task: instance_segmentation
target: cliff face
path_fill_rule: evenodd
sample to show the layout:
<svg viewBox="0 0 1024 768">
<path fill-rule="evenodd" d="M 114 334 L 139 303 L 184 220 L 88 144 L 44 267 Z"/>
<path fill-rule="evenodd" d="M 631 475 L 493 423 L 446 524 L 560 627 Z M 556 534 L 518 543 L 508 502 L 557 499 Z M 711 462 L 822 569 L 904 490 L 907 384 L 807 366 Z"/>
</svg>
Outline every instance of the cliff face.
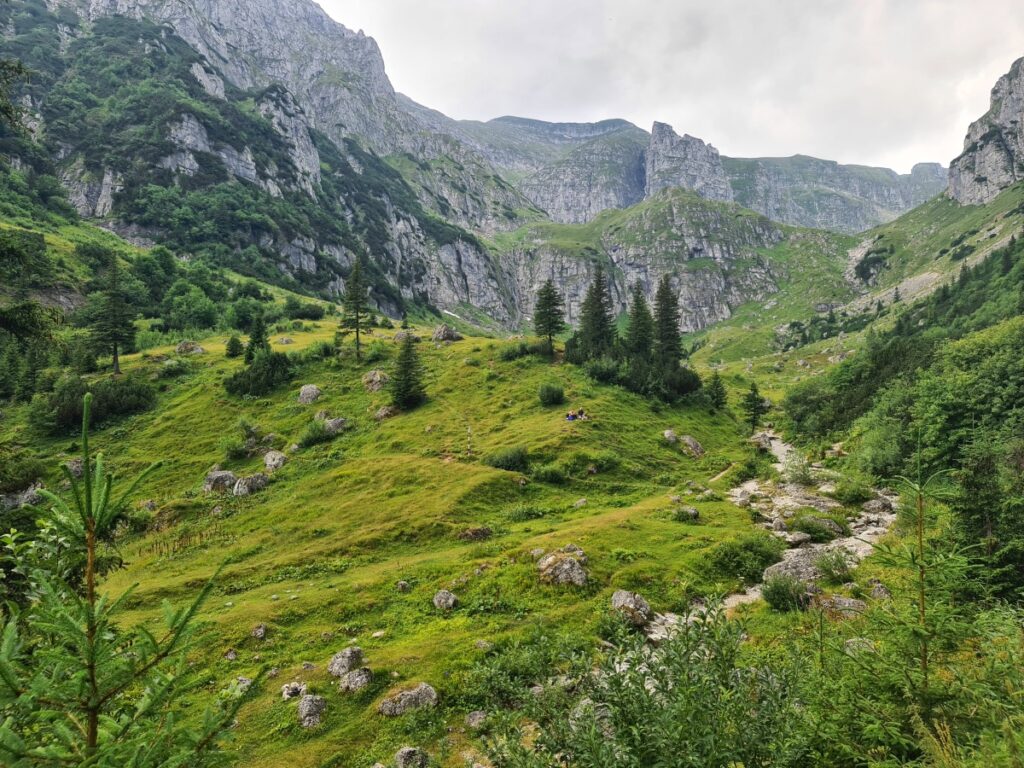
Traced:
<svg viewBox="0 0 1024 768">
<path fill-rule="evenodd" d="M 728 201 L 733 200 L 733 193 L 723 167 L 719 152 L 712 146 L 690 135 L 678 136 L 670 125 L 655 122 L 652 129 L 650 145 L 646 157 L 646 181 L 645 190 L 648 197 L 662 189 L 673 187 L 679 187 L 693 191 L 708 199 Z"/>
<path fill-rule="evenodd" d="M 992 91 L 989 111 L 970 126 L 965 140 L 963 153 L 951 162 L 948 191 L 950 196 L 962 204 L 983 204 L 994 198 L 999 192 L 1024 178 L 1024 58 L 1015 61 L 1008 73 L 999 79 Z"/>
<path fill-rule="evenodd" d="M 890 220 L 940 193 L 946 184 L 946 170 L 936 163 L 916 164 L 910 174 L 900 175 L 889 169 L 850 165 L 799 155 L 788 158 L 723 159 L 736 202 L 779 221 L 797 225 L 849 233 L 859 232 Z"/>
</svg>

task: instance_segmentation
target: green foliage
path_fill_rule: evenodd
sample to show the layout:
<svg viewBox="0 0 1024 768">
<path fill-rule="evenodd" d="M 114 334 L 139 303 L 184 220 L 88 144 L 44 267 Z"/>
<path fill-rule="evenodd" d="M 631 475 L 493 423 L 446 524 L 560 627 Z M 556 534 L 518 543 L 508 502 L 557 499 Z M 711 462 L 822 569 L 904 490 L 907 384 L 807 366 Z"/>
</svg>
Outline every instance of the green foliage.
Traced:
<svg viewBox="0 0 1024 768">
<path fill-rule="evenodd" d="M 539 466 L 533 468 L 532 475 L 535 480 L 539 482 L 555 485 L 562 485 L 568 480 L 565 470 L 560 466 L 556 464 L 547 464 Z"/>
<path fill-rule="evenodd" d="M 250 329 L 249 338 L 245 348 L 244 360 L 248 364 L 252 364 L 259 355 L 271 352 L 267 329 L 262 314 L 258 314 L 254 318 Z"/>
<path fill-rule="evenodd" d="M 233 374 L 224 381 L 225 388 L 231 395 L 257 397 L 267 395 L 275 389 L 290 381 L 294 373 L 293 365 L 287 354 L 276 352 L 261 352 L 256 355 L 249 366 Z"/>
<path fill-rule="evenodd" d="M 501 449 L 489 454 L 484 458 L 484 462 L 488 465 L 494 468 L 513 472 L 521 472 L 526 473 L 529 469 L 529 454 L 527 448 L 518 446 Z"/>
<path fill-rule="evenodd" d="M 3 446 L 0 450 L 0 494 L 13 493 L 23 491 L 44 476 L 46 469 L 44 463 L 24 450 Z"/>
<path fill-rule="evenodd" d="M 581 307 L 580 324 L 576 336 L 575 353 L 581 361 L 597 359 L 612 352 L 616 341 L 616 333 L 613 320 L 611 299 L 603 269 L 600 264 L 595 267 L 593 280 L 587 292 Z"/>
<path fill-rule="evenodd" d="M 538 292 L 534 312 L 534 328 L 537 335 L 547 340 L 548 354 L 554 354 L 554 337 L 562 332 L 566 326 L 564 315 L 564 300 L 555 287 L 552 280 L 548 279 Z"/>
<path fill-rule="evenodd" d="M 538 391 L 538 398 L 541 404 L 549 407 L 563 404 L 565 401 L 565 396 L 562 387 L 555 384 L 547 383 L 541 385 Z"/>
<path fill-rule="evenodd" d="M 755 382 L 752 382 L 748 391 L 741 402 L 741 408 L 751 428 L 752 433 L 756 429 L 762 418 L 768 411 L 768 407 Z"/>
<path fill-rule="evenodd" d="M 762 596 L 766 603 L 776 611 L 787 612 L 806 609 L 808 602 L 808 594 L 806 585 L 793 576 L 779 575 L 767 579 L 762 586 Z"/>
<path fill-rule="evenodd" d="M 103 378 L 89 384 L 79 377 L 68 375 L 58 380 L 52 392 L 36 395 L 32 402 L 31 416 L 33 424 L 40 429 L 57 434 L 67 432 L 83 421 L 83 397 L 90 392 L 93 398 L 90 413 L 90 425 L 97 425 L 133 414 L 148 410 L 156 404 L 156 393 L 151 385 L 135 375 L 119 377 Z"/>
<path fill-rule="evenodd" d="M 366 285 L 363 275 L 363 269 L 361 259 L 357 257 L 354 262 L 348 276 L 345 286 L 344 306 L 345 312 L 342 325 L 355 331 L 355 338 L 356 360 L 361 359 L 361 334 L 366 316 L 369 312 L 369 299 Z"/>
<path fill-rule="evenodd" d="M 785 546 L 778 538 L 764 533 L 750 533 L 733 540 L 718 544 L 711 552 L 708 559 L 710 566 L 724 577 L 738 579 L 747 584 L 753 584 L 759 582 L 765 569 L 780 560 Z"/>
<path fill-rule="evenodd" d="M 130 298 L 125 291 L 122 282 L 122 270 L 115 253 L 108 251 L 102 254 L 102 282 L 100 290 L 90 296 L 90 303 L 86 310 L 92 338 L 97 347 L 112 354 L 114 374 L 120 374 L 119 353 L 130 348 L 134 341 L 136 328 L 133 323 L 135 313 L 130 304 Z"/>
<path fill-rule="evenodd" d="M 237 358 L 242 356 L 245 352 L 245 348 L 238 336 L 233 334 L 226 343 L 225 352 L 226 357 L 231 358 Z"/>
<path fill-rule="evenodd" d="M 654 361 L 660 369 L 672 371 L 678 368 L 682 358 L 682 348 L 680 330 L 680 317 L 677 294 L 672 289 L 670 277 L 665 274 L 659 283 L 655 299 L 654 324 Z"/>
<path fill-rule="evenodd" d="M 423 383 L 423 369 L 415 346 L 415 342 L 411 334 L 407 334 L 402 342 L 399 353 L 389 385 L 393 404 L 400 408 L 409 409 L 417 407 L 426 400 L 426 393 Z"/>
<path fill-rule="evenodd" d="M 838 548 L 825 551 L 815 560 L 815 565 L 827 581 L 835 585 L 840 585 L 851 582 L 853 561 L 845 549 Z"/>
<path fill-rule="evenodd" d="M 723 381 L 717 369 L 713 373 L 705 389 L 707 396 L 713 410 L 717 411 L 726 407 L 728 400 L 727 392 Z"/>
<path fill-rule="evenodd" d="M 655 338 L 654 320 L 652 316 L 644 293 L 642 284 L 638 281 L 634 287 L 630 307 L 627 329 L 624 341 L 626 355 L 633 361 L 640 363 L 649 363 L 652 357 Z"/>
<path fill-rule="evenodd" d="M 329 431 L 324 420 L 314 419 L 305 428 L 298 441 L 298 445 L 302 448 L 308 448 L 318 444 L 329 442 L 335 438 L 336 434 Z"/>
</svg>

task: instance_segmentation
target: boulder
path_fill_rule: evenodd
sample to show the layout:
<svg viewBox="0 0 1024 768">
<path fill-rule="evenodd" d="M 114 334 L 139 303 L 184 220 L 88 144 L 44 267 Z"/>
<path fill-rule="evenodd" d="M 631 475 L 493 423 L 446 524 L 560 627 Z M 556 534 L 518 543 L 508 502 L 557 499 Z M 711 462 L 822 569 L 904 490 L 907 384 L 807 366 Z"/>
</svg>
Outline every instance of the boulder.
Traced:
<svg viewBox="0 0 1024 768">
<path fill-rule="evenodd" d="M 821 554 L 820 549 L 815 547 L 807 547 L 788 550 L 785 554 L 784 559 L 780 562 L 767 567 L 764 572 L 762 580 L 767 581 L 778 576 L 788 576 L 808 584 L 816 582 L 822 576 L 815 562 Z"/>
<path fill-rule="evenodd" d="M 586 506 L 588 502 L 586 498 L 579 498 L 573 505 L 573 509 L 580 509 Z"/>
<path fill-rule="evenodd" d="M 298 716 L 300 724 L 303 728 L 309 728 L 318 726 L 320 724 L 322 715 L 326 709 L 326 701 L 322 696 L 306 695 L 302 697 L 298 706 Z"/>
<path fill-rule="evenodd" d="M 272 472 L 277 470 L 284 466 L 287 461 L 287 456 L 282 452 L 275 450 L 270 450 L 264 456 L 264 463 L 266 470 Z"/>
<path fill-rule="evenodd" d="M 196 342 L 190 340 L 186 340 L 179 343 L 176 347 L 176 353 L 180 355 L 191 355 L 204 354 L 205 350 Z"/>
<path fill-rule="evenodd" d="M 65 462 L 64 466 L 72 476 L 77 479 L 83 477 L 84 469 L 83 460 L 80 458 L 76 458 Z"/>
<path fill-rule="evenodd" d="M 880 600 L 888 600 L 892 598 L 892 593 L 879 579 L 869 579 L 869 585 L 871 586 L 870 595 L 873 599 Z"/>
<path fill-rule="evenodd" d="M 434 329 L 432 336 L 432 340 L 436 342 L 453 342 L 462 340 L 463 336 L 453 328 L 445 324 L 441 324 Z"/>
<path fill-rule="evenodd" d="M 345 418 L 336 418 L 332 419 L 324 419 L 324 425 L 326 432 L 330 435 L 336 435 L 348 428 L 349 424 L 348 420 Z"/>
<path fill-rule="evenodd" d="M 869 514 L 882 515 L 891 514 L 894 510 L 893 503 L 887 498 L 881 496 L 866 502 L 862 505 L 862 510 Z"/>
<path fill-rule="evenodd" d="M 483 711 L 477 710 L 466 715 L 465 719 L 465 723 L 467 727 L 473 730 L 478 730 L 482 728 L 487 718 L 487 713 Z"/>
<path fill-rule="evenodd" d="M 233 495 L 237 497 L 247 496 L 266 488 L 269 483 L 269 477 L 265 474 L 260 473 L 247 477 L 239 478 L 233 488 Z"/>
<path fill-rule="evenodd" d="M 391 379 L 388 374 L 381 370 L 373 370 L 362 376 L 362 382 L 367 392 L 374 393 L 378 392 L 385 388 Z"/>
<path fill-rule="evenodd" d="M 448 590 L 440 590 L 435 595 L 433 599 L 433 604 L 438 610 L 449 611 L 457 607 L 459 602 L 457 596 Z"/>
<path fill-rule="evenodd" d="M 330 661 L 327 668 L 329 673 L 333 676 L 339 678 L 357 668 L 363 663 L 363 652 L 358 646 L 351 646 L 335 654 Z"/>
<path fill-rule="evenodd" d="M 220 470 L 214 470 L 209 472 L 205 479 L 203 488 L 204 492 L 209 493 L 214 492 L 221 493 L 233 491 L 235 486 L 238 481 L 238 477 L 233 472 Z"/>
<path fill-rule="evenodd" d="M 287 700 L 305 695 L 307 691 L 307 687 L 305 683 L 293 681 L 282 686 L 281 691 L 283 700 Z"/>
<path fill-rule="evenodd" d="M 383 406 L 376 412 L 375 417 L 376 421 L 380 422 L 393 417 L 398 414 L 398 409 L 393 406 Z"/>
<path fill-rule="evenodd" d="M 424 708 L 434 708 L 438 702 L 438 696 L 436 690 L 427 683 L 420 683 L 415 689 L 403 691 L 383 700 L 378 707 L 378 712 L 383 715 L 389 717 L 399 716 L 409 711 Z"/>
<path fill-rule="evenodd" d="M 401 593 L 406 593 L 410 591 L 411 585 L 407 581 L 403 580 L 399 580 L 396 584 L 396 590 Z"/>
<path fill-rule="evenodd" d="M 294 340 L 289 337 L 280 337 L 278 340 L 278 344 L 283 345 L 290 345 L 294 344 Z"/>
<path fill-rule="evenodd" d="M 839 595 L 832 595 L 820 600 L 819 604 L 822 609 L 844 616 L 853 616 L 863 613 L 867 607 L 865 601 Z"/>
<path fill-rule="evenodd" d="M 666 442 L 670 445 L 675 445 L 678 441 L 678 436 L 674 430 L 670 429 L 667 429 L 663 431 L 663 436 Z"/>
<path fill-rule="evenodd" d="M 695 458 L 700 458 L 706 453 L 702 445 L 693 437 L 689 435 L 685 435 L 679 439 L 685 451 Z"/>
<path fill-rule="evenodd" d="M 428 756 L 423 750 L 413 747 L 403 747 L 396 753 L 395 760 L 396 768 L 426 768 L 428 764 Z"/>
<path fill-rule="evenodd" d="M 309 384 L 301 387 L 298 402 L 304 405 L 312 404 L 318 400 L 322 393 L 321 389 L 315 385 Z"/>
<path fill-rule="evenodd" d="M 484 527 L 472 527 L 465 530 L 458 534 L 458 538 L 463 541 L 482 541 L 488 539 L 494 534 L 490 527 L 482 526 Z"/>
<path fill-rule="evenodd" d="M 584 567 L 586 559 L 581 550 L 573 545 L 569 545 L 546 555 L 540 559 L 537 565 L 542 581 L 549 584 L 583 586 L 587 584 L 588 577 Z"/>
<path fill-rule="evenodd" d="M 652 617 L 652 612 L 650 606 L 644 598 L 636 593 L 623 590 L 618 590 L 613 594 L 611 602 L 612 608 L 625 618 L 629 623 L 637 627 L 644 627 Z"/>
<path fill-rule="evenodd" d="M 409 339 L 414 343 L 418 343 L 422 340 L 419 336 L 409 331 L 400 331 L 394 335 L 394 343 L 402 343 Z"/>
<path fill-rule="evenodd" d="M 13 493 L 0 495 L 0 509 L 16 509 L 27 506 L 37 505 L 42 501 L 42 497 L 39 493 L 39 489 L 43 486 L 40 484 L 34 484 L 22 491 Z"/>
<path fill-rule="evenodd" d="M 372 681 L 372 671 L 366 667 L 361 667 L 350 671 L 342 675 L 339 680 L 339 691 L 349 693 L 358 691 L 368 686 Z"/>
<path fill-rule="evenodd" d="M 250 633 L 251 637 L 258 640 L 265 640 L 267 633 L 267 627 L 265 623 L 260 623 L 253 627 Z"/>
<path fill-rule="evenodd" d="M 827 518 L 810 516 L 802 519 L 816 526 L 823 528 L 836 537 L 843 535 L 844 531 L 842 526 L 834 520 Z"/>
<path fill-rule="evenodd" d="M 697 521 L 700 515 L 699 510 L 691 506 L 681 506 L 675 510 L 674 515 L 676 521 L 682 522 L 691 521 L 689 522 Z"/>
<path fill-rule="evenodd" d="M 762 432 L 751 437 L 750 440 L 758 450 L 764 453 L 772 453 L 772 438 L 768 433 Z"/>
</svg>

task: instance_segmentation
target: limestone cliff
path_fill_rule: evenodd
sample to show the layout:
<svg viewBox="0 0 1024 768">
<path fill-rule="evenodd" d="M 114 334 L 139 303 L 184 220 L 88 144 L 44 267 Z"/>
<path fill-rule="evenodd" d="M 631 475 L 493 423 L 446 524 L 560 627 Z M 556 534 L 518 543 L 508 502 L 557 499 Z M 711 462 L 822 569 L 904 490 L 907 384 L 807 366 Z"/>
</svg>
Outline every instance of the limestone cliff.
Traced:
<svg viewBox="0 0 1024 768">
<path fill-rule="evenodd" d="M 728 201 L 733 200 L 733 193 L 723 167 L 721 158 L 717 149 L 697 138 L 687 134 L 681 137 L 667 124 L 655 122 L 651 134 L 651 141 L 646 156 L 646 181 L 645 190 L 648 197 L 664 188 L 679 187 L 691 190 L 708 199 Z"/>
<path fill-rule="evenodd" d="M 990 107 L 987 113 L 971 125 L 966 136 L 963 153 L 951 162 L 949 178 L 949 195 L 962 204 L 983 204 L 994 198 L 999 192 L 1024 178 L 1024 58 L 1015 61 L 1008 73 L 1000 78 L 992 90 Z"/>
</svg>

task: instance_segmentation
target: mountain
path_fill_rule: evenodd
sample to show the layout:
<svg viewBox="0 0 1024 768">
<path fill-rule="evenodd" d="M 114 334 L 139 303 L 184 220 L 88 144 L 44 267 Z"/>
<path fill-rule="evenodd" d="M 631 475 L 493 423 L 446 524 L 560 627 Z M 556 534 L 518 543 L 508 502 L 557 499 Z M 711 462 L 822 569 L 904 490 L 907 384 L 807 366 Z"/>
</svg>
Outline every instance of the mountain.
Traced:
<svg viewBox="0 0 1024 768">
<path fill-rule="evenodd" d="M 976 205 L 989 202 L 1002 190 L 1024 178 L 1024 58 L 1015 61 L 1008 73 L 998 80 L 991 93 L 991 101 L 989 111 L 970 126 L 964 144 L 964 151 L 950 163 L 949 195 L 962 204 Z"/>
</svg>

